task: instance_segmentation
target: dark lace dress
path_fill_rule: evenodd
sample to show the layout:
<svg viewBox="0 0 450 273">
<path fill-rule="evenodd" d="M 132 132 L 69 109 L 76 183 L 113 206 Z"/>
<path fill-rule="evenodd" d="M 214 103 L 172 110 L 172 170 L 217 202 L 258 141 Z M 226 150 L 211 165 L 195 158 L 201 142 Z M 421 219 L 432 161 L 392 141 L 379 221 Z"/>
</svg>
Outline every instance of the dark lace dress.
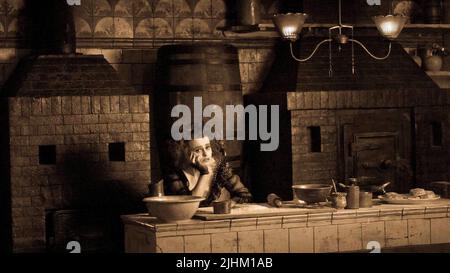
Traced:
<svg viewBox="0 0 450 273">
<path fill-rule="evenodd" d="M 247 203 L 252 202 L 252 196 L 248 189 L 246 188 L 237 175 L 233 174 L 232 169 L 223 157 L 215 160 L 218 162 L 215 169 L 210 194 L 205 200 L 201 202 L 200 206 L 210 206 L 213 201 L 217 200 L 220 196 L 223 188 L 225 188 L 230 194 L 232 200 L 238 203 Z M 188 180 L 182 170 L 173 170 L 173 171 L 164 176 L 164 187 L 166 195 L 191 195 L 192 193 L 189 189 L 188 184 Z"/>
</svg>

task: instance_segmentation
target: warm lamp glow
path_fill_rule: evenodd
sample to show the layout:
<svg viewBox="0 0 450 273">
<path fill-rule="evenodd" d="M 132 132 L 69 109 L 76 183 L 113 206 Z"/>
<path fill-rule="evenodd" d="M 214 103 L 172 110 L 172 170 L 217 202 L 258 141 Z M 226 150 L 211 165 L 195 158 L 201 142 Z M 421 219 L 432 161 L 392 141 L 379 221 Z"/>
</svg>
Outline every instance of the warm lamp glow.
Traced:
<svg viewBox="0 0 450 273">
<path fill-rule="evenodd" d="M 282 38 L 287 40 L 296 41 L 302 29 L 306 19 L 308 18 L 308 15 L 304 13 L 289 13 L 287 14 L 278 14 L 273 16 L 273 21 L 276 27 Z"/>
<path fill-rule="evenodd" d="M 395 39 L 398 37 L 402 30 L 408 18 L 404 16 L 400 15 L 388 15 L 386 16 L 377 16 L 373 17 L 374 22 L 377 28 L 381 35 L 388 39 Z"/>
<path fill-rule="evenodd" d="M 354 38 L 354 25 L 347 25 L 342 23 L 342 1 L 339 0 L 339 23 L 328 28 L 328 39 L 324 39 L 316 45 L 311 54 L 303 58 L 296 57 L 294 53 L 293 46 L 299 35 L 308 16 L 307 14 L 301 13 L 278 14 L 273 17 L 273 21 L 282 38 L 290 41 L 290 52 L 293 59 L 299 62 L 305 62 L 311 59 L 320 47 L 324 44 L 328 43 L 329 47 L 329 76 L 331 77 L 333 73 L 332 56 L 332 41 L 339 43 L 339 50 L 343 44 L 344 45 L 350 42 L 352 47 L 351 51 L 352 63 L 352 73 L 355 74 L 355 67 L 354 44 L 359 45 L 371 58 L 378 60 L 385 60 L 390 56 L 393 42 L 389 41 L 388 52 L 382 56 L 376 56 L 361 42 Z M 384 37 L 390 40 L 396 39 L 400 34 L 407 21 L 408 17 L 400 15 L 389 15 L 385 16 L 377 16 L 373 17 L 374 22 L 380 34 Z M 350 32 L 350 36 L 342 31 L 349 30 Z M 337 32 L 337 34 L 333 36 L 333 32 Z"/>
</svg>

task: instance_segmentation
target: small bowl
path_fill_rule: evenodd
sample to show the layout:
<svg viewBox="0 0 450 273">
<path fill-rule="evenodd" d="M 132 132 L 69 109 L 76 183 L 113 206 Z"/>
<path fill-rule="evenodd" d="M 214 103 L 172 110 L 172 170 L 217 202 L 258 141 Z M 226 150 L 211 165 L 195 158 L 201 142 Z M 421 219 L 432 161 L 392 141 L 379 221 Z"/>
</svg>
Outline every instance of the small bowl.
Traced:
<svg viewBox="0 0 450 273">
<path fill-rule="evenodd" d="M 172 196 L 148 197 L 143 200 L 146 204 L 148 211 L 150 215 L 156 217 L 164 222 L 170 222 L 181 221 L 191 219 L 196 212 L 199 207 L 201 200 L 202 202 L 205 198 L 196 196 L 184 195 Z"/>
<path fill-rule="evenodd" d="M 322 184 L 306 184 L 302 185 L 293 185 L 292 187 L 295 195 L 298 199 L 303 201 L 307 203 L 307 204 L 311 204 L 323 202 L 326 202 L 328 197 L 329 197 L 332 189 L 332 185 Z"/>
</svg>

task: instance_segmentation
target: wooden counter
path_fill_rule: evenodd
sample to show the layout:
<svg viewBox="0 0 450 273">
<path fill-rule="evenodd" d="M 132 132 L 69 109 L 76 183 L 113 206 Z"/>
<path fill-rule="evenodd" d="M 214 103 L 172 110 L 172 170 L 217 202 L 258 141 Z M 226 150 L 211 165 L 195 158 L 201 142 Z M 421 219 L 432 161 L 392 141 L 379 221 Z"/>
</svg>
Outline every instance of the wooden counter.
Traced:
<svg viewBox="0 0 450 273">
<path fill-rule="evenodd" d="M 169 252 L 184 253 L 202 252 L 207 253 L 262 253 L 341 252 L 366 250 L 369 242 L 373 241 L 378 242 L 381 247 L 381 251 L 386 248 L 450 243 L 450 199 L 443 199 L 434 203 L 419 205 L 396 205 L 386 204 L 376 205 L 370 208 L 351 210 L 340 210 L 330 209 L 317 211 L 313 209 L 304 209 L 294 214 L 289 215 L 269 216 L 260 215 L 256 217 L 247 216 L 243 218 L 205 221 L 200 219 L 196 219 L 175 223 L 162 223 L 155 218 L 146 214 L 128 215 L 121 216 L 125 227 L 125 252 L 167 253 Z"/>
</svg>

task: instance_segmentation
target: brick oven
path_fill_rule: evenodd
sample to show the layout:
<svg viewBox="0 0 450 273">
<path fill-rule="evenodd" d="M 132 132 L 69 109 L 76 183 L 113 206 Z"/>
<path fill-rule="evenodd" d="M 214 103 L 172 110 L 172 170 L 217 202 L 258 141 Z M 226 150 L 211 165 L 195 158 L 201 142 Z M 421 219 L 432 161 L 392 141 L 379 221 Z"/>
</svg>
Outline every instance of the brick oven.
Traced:
<svg viewBox="0 0 450 273">
<path fill-rule="evenodd" d="M 2 246 L 15 252 L 28 251 L 49 251 L 65 249 L 67 242 L 71 240 L 79 241 L 84 252 L 91 250 L 113 251 L 120 248 L 121 226 L 119 215 L 125 212 L 135 212 L 141 209 L 141 198 L 146 194 L 150 176 L 149 120 L 149 96 L 139 93 L 119 79 L 117 72 L 101 55 L 43 55 L 25 58 L 19 64 L 2 93 L 1 120 L 2 124 L 1 141 L 1 168 Z"/>
<path fill-rule="evenodd" d="M 257 200 L 264 201 L 268 193 L 275 192 L 288 201 L 292 198 L 291 186 L 295 184 L 318 183 L 329 183 L 332 177 L 342 182 L 351 177 L 364 177 L 392 181 L 388 190 L 403 192 L 415 186 L 426 186 L 430 181 L 448 180 L 450 175 L 448 169 L 450 146 L 449 99 L 448 92 L 440 89 L 414 62 L 399 44 L 393 44 L 391 56 L 386 61 L 377 61 L 369 57 L 359 48 L 355 47 L 356 74 L 352 76 L 350 44 L 343 46 L 340 51 L 335 44 L 332 51 L 333 77 L 328 77 L 329 61 L 328 47 L 322 47 L 310 61 L 303 63 L 293 61 L 289 53 L 288 44 L 278 45 L 274 64 L 260 93 L 249 95 L 245 98 L 247 104 L 280 104 L 280 148 L 274 152 L 260 152 L 257 143 L 247 142 L 248 170 L 253 192 Z M 384 55 L 388 45 L 373 36 L 361 40 L 377 55 Z M 295 55 L 303 57 L 310 53 L 319 40 L 315 38 L 304 38 Z"/>
</svg>

